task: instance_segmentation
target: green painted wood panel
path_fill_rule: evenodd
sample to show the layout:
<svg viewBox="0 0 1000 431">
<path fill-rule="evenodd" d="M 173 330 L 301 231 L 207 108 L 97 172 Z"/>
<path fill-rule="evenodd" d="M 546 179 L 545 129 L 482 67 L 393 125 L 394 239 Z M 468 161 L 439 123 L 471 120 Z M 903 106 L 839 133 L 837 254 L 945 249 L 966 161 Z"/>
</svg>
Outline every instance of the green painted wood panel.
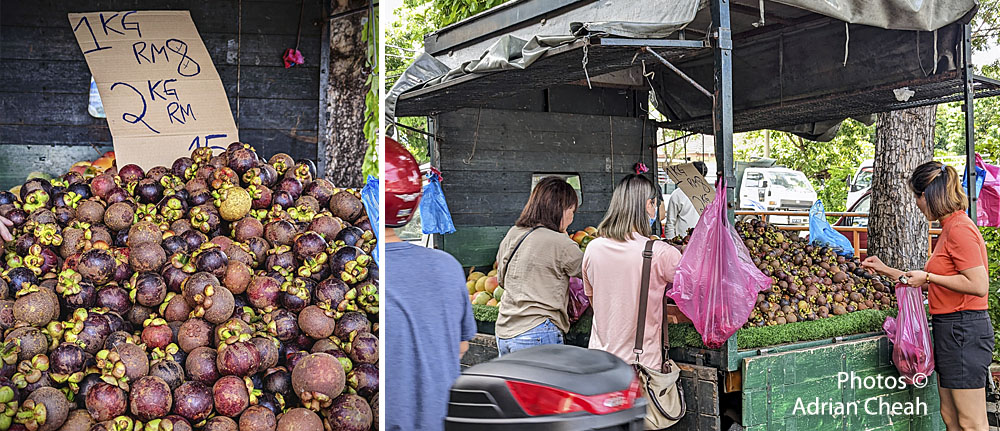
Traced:
<svg viewBox="0 0 1000 431">
<path fill-rule="evenodd" d="M 465 267 L 474 266 L 493 266 L 500 243 L 511 226 L 496 226 L 472 227 L 456 226 L 456 232 L 442 236 L 442 245 L 441 249 L 451 254 Z"/>
<path fill-rule="evenodd" d="M 936 431 L 944 429 L 939 413 L 936 379 L 932 377 L 927 387 L 919 388 L 907 384 L 905 388 L 889 383 L 887 379 L 897 379 L 899 374 L 889 360 L 889 345 L 884 335 L 864 339 L 748 358 L 742 360 L 743 386 L 743 416 L 742 425 L 748 429 L 822 430 L 850 430 L 859 429 Z M 885 409 L 895 403 L 905 407 L 908 403 L 923 409 L 920 415 L 888 414 Z M 826 410 L 815 415 L 801 409 L 809 407 L 810 402 L 825 403 Z M 841 404 L 846 408 L 856 410 L 834 415 L 832 409 Z M 837 375 L 848 372 L 849 382 L 841 384 Z M 879 387 L 878 380 L 880 375 L 883 382 Z"/>
</svg>

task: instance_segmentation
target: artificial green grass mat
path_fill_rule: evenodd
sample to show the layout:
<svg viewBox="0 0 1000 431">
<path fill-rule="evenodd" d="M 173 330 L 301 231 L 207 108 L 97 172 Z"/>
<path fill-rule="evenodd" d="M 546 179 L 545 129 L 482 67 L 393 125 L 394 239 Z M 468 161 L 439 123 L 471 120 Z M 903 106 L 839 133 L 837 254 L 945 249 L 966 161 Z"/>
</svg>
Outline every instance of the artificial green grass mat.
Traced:
<svg viewBox="0 0 1000 431">
<path fill-rule="evenodd" d="M 896 316 L 896 310 L 861 310 L 847 314 L 809 321 L 789 323 L 783 325 L 743 328 L 737 331 L 737 345 L 740 350 L 752 349 L 790 343 L 802 342 L 881 331 L 886 316 Z M 701 336 L 691 323 L 670 325 L 670 344 L 675 347 L 680 346 L 699 348 L 705 348 L 701 340 Z"/>
<path fill-rule="evenodd" d="M 472 305 L 474 313 L 475 320 L 481 322 L 496 322 L 498 315 L 498 307 L 483 305 Z M 577 322 L 571 325 L 570 329 L 570 333 L 581 334 L 587 334 L 589 335 L 592 323 L 592 313 L 588 310 Z"/>
<path fill-rule="evenodd" d="M 843 315 L 830 317 L 813 321 L 789 323 L 784 325 L 744 328 L 737 331 L 737 344 L 739 349 L 750 349 L 789 343 L 810 341 L 880 331 L 886 316 L 896 316 L 896 310 L 863 310 Z M 670 342 L 673 347 L 682 346 L 704 348 L 701 337 L 690 323 L 670 325 Z M 473 305 L 476 321 L 487 322 L 496 322 L 498 307 L 478 305 Z M 570 333 L 589 334 L 593 318 L 588 313 L 570 328 Z"/>
</svg>

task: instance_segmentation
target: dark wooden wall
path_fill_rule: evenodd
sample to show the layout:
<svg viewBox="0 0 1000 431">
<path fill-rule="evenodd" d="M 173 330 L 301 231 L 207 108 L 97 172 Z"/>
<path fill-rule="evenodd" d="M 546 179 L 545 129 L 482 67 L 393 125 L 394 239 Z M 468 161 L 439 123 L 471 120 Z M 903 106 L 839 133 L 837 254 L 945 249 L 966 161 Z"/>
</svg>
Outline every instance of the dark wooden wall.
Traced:
<svg viewBox="0 0 1000 431">
<path fill-rule="evenodd" d="M 105 119 L 92 118 L 87 111 L 91 74 L 71 30 L 67 15 L 71 12 L 118 10 L 188 10 L 214 62 L 230 100 L 230 106 L 240 131 L 240 140 L 254 145 L 263 157 L 284 151 L 296 158 L 317 159 L 319 92 L 322 26 L 325 22 L 322 0 L 305 0 L 299 49 L 305 57 L 305 64 L 285 70 L 281 57 L 285 49 L 295 47 L 301 3 L 295 0 L 78 0 L 1 0 L 0 5 L 0 187 L 8 188 L 22 181 L 29 171 L 42 170 L 52 174 L 64 173 L 74 161 L 98 157 L 94 147 L 101 151 L 111 149 L 111 138 Z"/>
<path fill-rule="evenodd" d="M 529 198 L 533 173 L 580 174 L 583 201 L 569 230 L 579 230 L 589 225 L 596 226 L 604 216 L 615 184 L 640 161 L 652 167 L 649 145 L 654 141 L 655 126 L 637 117 L 636 92 L 630 90 L 596 89 L 591 91 L 584 87 L 549 88 L 545 94 L 528 94 L 496 105 L 518 105 L 522 110 L 496 109 L 463 109 L 435 116 L 436 146 L 435 164 L 442 172 L 444 180 L 441 186 L 458 232 L 442 236 L 442 248 L 450 252 L 466 266 L 492 265 L 499 242 L 516 219 Z M 564 111 L 581 111 L 585 113 L 550 112 L 552 106 Z"/>
</svg>

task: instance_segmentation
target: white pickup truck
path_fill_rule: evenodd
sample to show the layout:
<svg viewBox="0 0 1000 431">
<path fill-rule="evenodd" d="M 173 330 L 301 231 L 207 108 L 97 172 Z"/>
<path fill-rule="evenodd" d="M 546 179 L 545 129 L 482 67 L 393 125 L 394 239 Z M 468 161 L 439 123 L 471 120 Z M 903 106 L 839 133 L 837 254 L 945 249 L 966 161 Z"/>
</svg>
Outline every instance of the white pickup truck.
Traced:
<svg viewBox="0 0 1000 431">
<path fill-rule="evenodd" d="M 739 195 L 740 199 L 739 203 L 741 209 L 764 211 L 775 211 L 779 210 L 796 211 L 808 211 L 817 198 L 817 194 L 808 179 L 802 172 L 782 167 L 747 167 L 743 172 Z M 767 221 L 777 224 L 808 224 L 808 216 L 770 216 Z"/>
</svg>

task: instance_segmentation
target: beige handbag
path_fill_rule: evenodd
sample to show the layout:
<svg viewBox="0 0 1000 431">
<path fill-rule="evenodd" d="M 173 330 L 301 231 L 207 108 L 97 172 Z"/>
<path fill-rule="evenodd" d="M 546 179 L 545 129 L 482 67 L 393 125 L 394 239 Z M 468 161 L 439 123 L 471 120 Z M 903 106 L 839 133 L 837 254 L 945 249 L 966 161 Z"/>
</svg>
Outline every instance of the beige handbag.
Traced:
<svg viewBox="0 0 1000 431">
<path fill-rule="evenodd" d="M 683 392 L 678 385 L 680 370 L 678 366 L 664 354 L 664 372 L 648 368 L 638 361 L 643 350 L 643 343 L 644 331 L 647 309 L 653 244 L 655 240 L 647 240 L 643 254 L 642 283 L 640 295 L 636 335 L 634 350 L 636 359 L 633 365 L 640 380 L 640 389 L 648 401 L 645 423 L 646 430 L 662 430 L 670 427 L 679 421 L 685 413 L 686 409 Z M 669 347 L 669 340 L 664 339 L 662 354 Z M 665 339 L 667 332 L 665 325 L 669 324 L 664 319 L 663 335 Z"/>
</svg>

